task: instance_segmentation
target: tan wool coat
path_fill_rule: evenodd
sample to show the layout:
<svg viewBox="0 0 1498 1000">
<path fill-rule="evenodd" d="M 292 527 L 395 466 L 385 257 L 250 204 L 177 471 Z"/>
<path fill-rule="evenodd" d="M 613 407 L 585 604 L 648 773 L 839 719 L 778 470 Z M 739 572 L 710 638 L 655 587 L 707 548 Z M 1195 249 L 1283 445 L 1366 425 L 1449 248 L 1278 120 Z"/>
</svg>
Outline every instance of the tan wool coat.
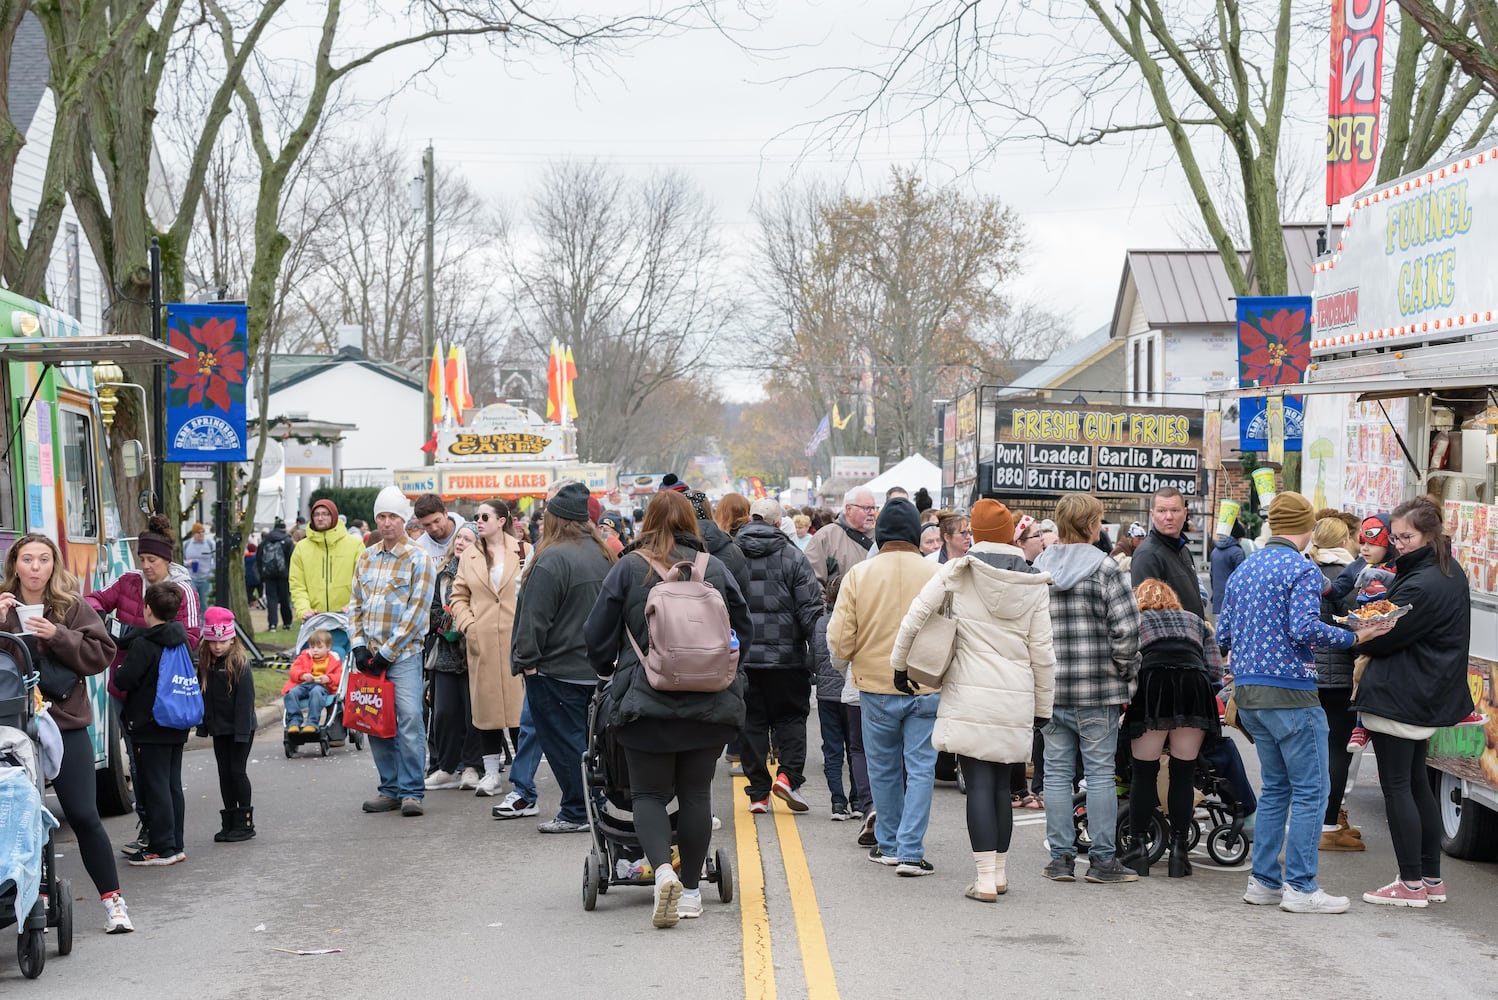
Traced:
<svg viewBox="0 0 1498 1000">
<path fill-rule="evenodd" d="M 496 565 L 502 565 L 499 591 L 495 591 L 482 549 L 476 543 L 461 555 L 451 591 L 450 606 L 455 627 L 465 636 L 473 723 L 481 731 L 518 727 L 524 695 L 523 679 L 511 673 L 511 638 L 516 610 L 519 577 L 525 560 L 517 551 L 514 537 L 505 537 L 502 553 L 496 556 Z M 531 547 L 521 542 L 526 558 Z"/>
</svg>

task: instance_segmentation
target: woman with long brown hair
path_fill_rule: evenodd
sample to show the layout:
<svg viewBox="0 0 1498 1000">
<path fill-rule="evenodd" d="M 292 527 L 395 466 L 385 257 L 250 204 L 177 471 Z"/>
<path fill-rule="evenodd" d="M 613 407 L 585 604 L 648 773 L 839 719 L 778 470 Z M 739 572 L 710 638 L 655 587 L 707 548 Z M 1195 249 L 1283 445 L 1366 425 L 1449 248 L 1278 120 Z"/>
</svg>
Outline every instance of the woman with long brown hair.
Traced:
<svg viewBox="0 0 1498 1000">
<path fill-rule="evenodd" d="M 79 596 L 79 581 L 64 567 L 57 545 L 46 535 L 31 532 L 17 539 L 6 555 L 0 591 L 0 630 L 16 634 L 26 633 L 28 646 L 40 674 L 40 688 L 63 738 L 62 768 L 52 783 L 65 817 L 78 842 L 78 852 L 106 910 L 106 932 L 121 933 L 133 930 L 122 896 L 112 848 L 97 811 L 93 744 L 87 731 L 93 719 L 86 678 L 103 672 L 117 650 L 96 610 Z M 17 612 L 20 606 L 41 607 L 43 612 L 22 622 Z"/>
<path fill-rule="evenodd" d="M 1371 657 L 1355 691 L 1353 708 L 1361 713 L 1362 725 L 1371 732 L 1391 835 L 1399 871 L 1395 882 L 1362 895 L 1368 903 L 1424 908 L 1431 902 L 1446 902 L 1449 896 L 1440 871 L 1442 819 L 1425 767 L 1428 741 L 1437 729 L 1480 720 L 1472 717 L 1473 701 L 1467 678 L 1471 620 L 1468 575 L 1451 555 L 1451 539 L 1444 534 L 1442 513 L 1428 500 L 1420 497 L 1393 510 L 1390 537 L 1399 554 L 1387 599 L 1398 607 L 1413 606 L 1413 612 L 1392 623 L 1362 631 L 1361 652 Z"/>
<path fill-rule="evenodd" d="M 720 529 L 731 537 L 750 520 L 750 503 L 746 497 L 736 493 L 728 493 L 719 501 L 714 512 L 714 519 Z"/>
<path fill-rule="evenodd" d="M 606 719 L 625 751 L 632 795 L 632 814 L 646 857 L 656 872 L 654 927 L 667 927 L 702 914 L 699 881 L 712 835 L 711 786 L 717 755 L 744 724 L 744 659 L 751 642 L 752 625 L 747 605 L 736 583 L 721 561 L 709 554 L 704 579 L 722 595 L 740 644 L 738 676 L 727 689 L 716 692 L 662 692 L 650 686 L 633 645 L 625 637 L 626 628 L 643 649 L 651 644 L 644 612 L 650 586 L 661 579 L 654 567 L 694 560 L 705 551 L 691 502 L 678 493 L 663 493 L 651 499 L 637 544 L 609 573 L 584 628 L 591 665 L 599 676 L 613 676 L 607 697 Z M 674 798 L 678 804 L 677 829 L 680 851 L 680 874 L 672 867 L 672 829 L 666 806 Z"/>
<path fill-rule="evenodd" d="M 582 627 L 615 560 L 589 517 L 587 486 L 575 482 L 561 487 L 546 506 L 540 541 L 523 574 L 511 645 L 512 670 L 525 678 L 526 698 L 539 742 L 562 793 L 559 815 L 537 827 L 543 833 L 581 832 L 588 829 L 580 760 L 585 747 L 588 705 L 598 676 L 589 662 Z"/>
<path fill-rule="evenodd" d="M 479 540 L 460 555 L 452 585 L 450 605 L 454 627 L 466 637 L 467 681 L 472 723 L 479 736 L 484 772 L 475 792 L 480 796 L 499 795 L 506 730 L 518 745 L 521 711 L 525 695 L 524 683 L 511 670 L 511 632 L 515 619 L 520 575 L 531 554 L 531 547 L 513 534 L 514 513 L 502 498 L 483 502 L 474 516 Z"/>
</svg>

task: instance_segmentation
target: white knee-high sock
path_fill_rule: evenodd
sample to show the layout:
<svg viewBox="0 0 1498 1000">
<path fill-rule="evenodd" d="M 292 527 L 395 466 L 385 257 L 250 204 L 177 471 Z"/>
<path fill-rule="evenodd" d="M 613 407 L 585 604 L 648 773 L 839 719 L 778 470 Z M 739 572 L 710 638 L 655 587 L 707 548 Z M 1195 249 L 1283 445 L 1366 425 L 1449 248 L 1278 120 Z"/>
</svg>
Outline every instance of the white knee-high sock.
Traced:
<svg viewBox="0 0 1498 1000">
<path fill-rule="evenodd" d="M 993 851 L 975 852 L 973 853 L 977 874 L 975 889 L 981 893 L 995 893 L 997 889 L 996 884 L 997 852 Z"/>
<path fill-rule="evenodd" d="M 501 773 L 503 760 L 503 754 L 487 754 L 482 757 L 483 764 L 486 775 L 490 775 L 497 776 Z"/>
<path fill-rule="evenodd" d="M 994 855 L 995 860 L 994 883 L 998 892 L 1004 892 L 1007 887 L 1007 877 L 1006 872 L 1007 852 L 996 852 Z"/>
</svg>

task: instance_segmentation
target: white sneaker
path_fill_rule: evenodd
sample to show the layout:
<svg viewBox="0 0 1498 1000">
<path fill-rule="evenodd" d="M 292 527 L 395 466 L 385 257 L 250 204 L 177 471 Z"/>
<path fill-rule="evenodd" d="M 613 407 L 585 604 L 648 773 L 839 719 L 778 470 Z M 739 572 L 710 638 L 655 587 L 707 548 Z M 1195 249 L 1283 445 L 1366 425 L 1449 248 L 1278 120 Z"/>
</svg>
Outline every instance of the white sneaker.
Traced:
<svg viewBox="0 0 1498 1000">
<path fill-rule="evenodd" d="M 654 893 L 655 903 L 652 922 L 656 928 L 668 928 L 676 925 L 679 920 L 678 906 L 682 897 L 683 887 L 674 870 L 668 865 L 657 871 Z"/>
<path fill-rule="evenodd" d="M 472 786 L 464 786 L 475 788 L 475 795 L 482 797 L 499 796 L 503 780 L 503 775 L 498 773 L 492 774 L 486 774 Z"/>
<path fill-rule="evenodd" d="M 474 768 L 470 767 L 464 769 L 460 777 L 459 786 L 460 790 L 472 790 L 478 787 L 480 780 L 479 772 Z"/>
<path fill-rule="evenodd" d="M 117 892 L 101 899 L 106 911 L 106 923 L 105 932 L 109 934 L 131 933 L 134 929 L 129 917 L 127 907 L 121 895 Z"/>
<path fill-rule="evenodd" d="M 1333 914 L 1346 912 L 1350 906 L 1348 897 L 1333 896 L 1318 888 L 1314 892 L 1308 893 L 1301 892 L 1286 884 L 1280 905 L 1280 909 L 1287 912 L 1302 913 L 1324 913 Z"/>
<path fill-rule="evenodd" d="M 703 912 L 702 898 L 700 890 L 695 892 L 683 891 L 677 905 L 677 914 L 680 919 L 693 919 L 700 918 Z"/>
<path fill-rule="evenodd" d="M 1251 876 L 1248 881 L 1247 888 L 1243 897 L 1243 902 L 1254 905 L 1279 905 L 1283 898 L 1283 889 L 1277 889 L 1266 886 L 1256 878 Z"/>
<path fill-rule="evenodd" d="M 442 790 L 459 788 L 460 784 L 458 775 L 439 769 L 427 777 L 424 784 L 425 790 Z"/>
<path fill-rule="evenodd" d="M 491 814 L 495 819 L 507 819 L 536 816 L 539 812 L 536 803 L 524 799 L 517 791 L 510 791 L 499 805 L 493 807 Z"/>
</svg>

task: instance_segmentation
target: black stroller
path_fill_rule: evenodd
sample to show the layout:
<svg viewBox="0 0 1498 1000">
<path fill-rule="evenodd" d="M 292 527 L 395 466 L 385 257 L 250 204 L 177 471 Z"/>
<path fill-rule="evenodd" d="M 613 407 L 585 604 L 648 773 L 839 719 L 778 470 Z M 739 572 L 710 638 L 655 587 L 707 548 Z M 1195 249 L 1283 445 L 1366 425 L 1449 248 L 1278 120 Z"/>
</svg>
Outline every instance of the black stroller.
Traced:
<svg viewBox="0 0 1498 1000">
<path fill-rule="evenodd" d="M 607 688 L 601 685 L 590 702 L 588 722 L 588 739 L 582 762 L 586 801 L 593 845 L 585 861 L 583 900 L 585 910 L 593 911 L 599 896 L 615 885 L 654 886 L 654 875 L 647 863 L 632 820 L 632 800 L 624 751 L 603 721 L 603 702 Z M 729 857 L 721 847 L 706 858 L 702 879 L 717 886 L 720 900 L 726 904 L 733 899 L 733 873 Z M 671 817 L 674 834 L 677 815 L 673 813 Z"/>
<path fill-rule="evenodd" d="M 73 900 L 70 880 L 57 878 L 54 842 L 50 827 L 57 825 L 44 810 L 44 785 L 33 692 L 38 679 L 22 637 L 0 631 L 0 639 L 10 640 L 0 650 L 0 770 L 3 774 L 4 795 L 0 795 L 0 814 L 17 827 L 0 824 L 0 835 L 7 846 L 23 842 L 27 831 L 19 826 L 41 813 L 45 834 L 41 847 L 39 892 L 17 934 L 17 953 L 19 969 L 28 980 L 39 977 L 45 965 L 47 928 L 56 928 L 58 955 L 70 954 L 73 942 Z M 21 887 L 14 878 L 0 878 L 0 930 L 17 924 L 16 908 Z M 22 661 L 19 665 L 9 650 L 19 649 Z"/>
</svg>

